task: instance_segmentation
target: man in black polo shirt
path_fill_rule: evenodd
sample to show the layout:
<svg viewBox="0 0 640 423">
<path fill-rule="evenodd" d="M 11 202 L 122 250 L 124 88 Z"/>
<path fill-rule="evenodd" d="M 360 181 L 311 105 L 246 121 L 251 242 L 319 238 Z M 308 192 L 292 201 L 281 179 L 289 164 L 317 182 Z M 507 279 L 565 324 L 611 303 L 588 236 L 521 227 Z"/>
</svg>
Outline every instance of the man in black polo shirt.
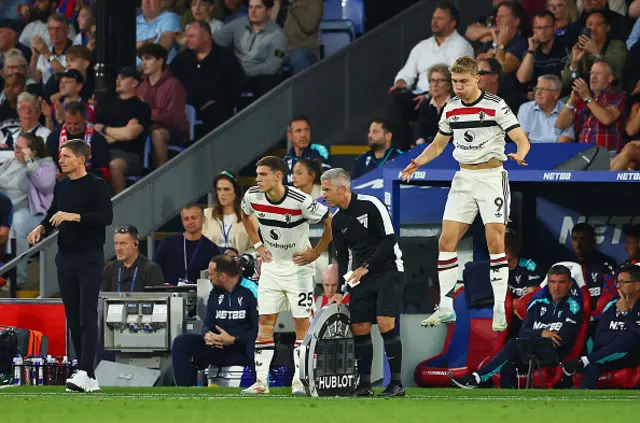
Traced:
<svg viewBox="0 0 640 423">
<path fill-rule="evenodd" d="M 562 71 L 566 65 L 570 55 L 569 49 L 560 41 L 555 39 L 555 16 L 550 11 L 546 10 L 536 14 L 533 23 L 533 27 L 534 35 L 528 39 L 528 49 L 525 53 L 520 66 L 517 72 L 517 78 L 520 83 L 526 84 L 529 92 L 533 93 L 532 89 L 536 86 L 538 76 L 552 74 L 561 77 Z M 528 99 L 532 100 L 534 96 L 530 95 Z"/>
<path fill-rule="evenodd" d="M 110 169 L 112 189 L 115 195 L 126 188 L 126 176 L 141 176 L 147 132 L 151 122 L 151 108 L 136 96 L 136 90 L 141 80 L 141 76 L 134 67 L 122 67 L 118 73 L 116 81 L 116 89 L 117 97 L 111 101 L 106 101 L 106 104 L 99 104 L 94 129 L 104 135 L 110 147 Z"/>
<path fill-rule="evenodd" d="M 184 85 L 187 95 L 187 103 L 196 107 L 198 119 L 204 123 L 196 128 L 196 139 L 214 129 L 232 116 L 236 102 L 245 83 L 245 73 L 238 59 L 232 50 L 214 43 L 208 22 L 197 21 L 188 25 L 186 31 L 186 44 L 187 48 L 177 55 L 171 63 L 171 72 Z"/>
<path fill-rule="evenodd" d="M 114 238 L 114 244 L 117 260 L 110 263 L 104 269 L 102 281 L 102 291 L 121 292 L 139 292 L 143 291 L 145 286 L 157 286 L 162 285 L 164 280 L 161 268 L 155 263 L 139 252 L 139 240 L 138 231 L 136 227 L 132 225 L 125 225 L 115 230 Z"/>
<path fill-rule="evenodd" d="M 351 178 L 355 179 L 376 168 L 383 166 L 394 159 L 402 153 L 399 149 L 392 147 L 393 137 L 393 132 L 391 128 L 390 122 L 385 119 L 380 118 L 376 118 L 371 121 L 368 136 L 368 143 L 371 148 L 370 151 L 361 155 L 356 158 Z"/>
</svg>

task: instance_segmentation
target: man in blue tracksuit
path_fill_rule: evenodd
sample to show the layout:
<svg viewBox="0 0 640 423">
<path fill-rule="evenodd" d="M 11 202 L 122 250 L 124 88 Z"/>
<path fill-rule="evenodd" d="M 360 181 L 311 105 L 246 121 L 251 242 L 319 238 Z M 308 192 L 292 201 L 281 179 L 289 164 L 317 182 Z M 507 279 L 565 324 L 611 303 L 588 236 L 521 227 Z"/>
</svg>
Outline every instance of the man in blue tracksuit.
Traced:
<svg viewBox="0 0 640 423">
<path fill-rule="evenodd" d="M 540 296 L 533 300 L 529 306 L 519 334 L 520 338 L 528 339 L 541 337 L 551 339 L 560 360 L 567 357 L 575 343 L 583 317 L 583 310 L 578 300 L 570 295 L 572 282 L 570 269 L 562 265 L 554 265 L 547 274 L 547 285 L 541 291 Z M 467 389 L 477 388 L 481 383 L 487 381 L 499 371 L 501 378 L 501 388 L 515 388 L 517 384 L 517 367 L 523 367 L 516 340 L 511 339 L 499 353 L 474 373 L 452 380 L 455 386 Z"/>
<path fill-rule="evenodd" d="M 595 337 L 595 348 L 591 354 L 563 363 L 562 368 L 566 375 L 572 375 L 577 371 L 584 370 L 584 379 L 581 388 L 590 389 L 595 389 L 600 375 L 605 371 L 610 371 L 625 368 L 634 368 L 640 365 L 640 300 L 640 265 L 625 265 L 620 268 L 616 282 L 620 298 L 612 301 L 605 307 Z"/>
<path fill-rule="evenodd" d="M 239 268 L 235 259 L 220 254 L 212 259 L 208 269 L 213 288 L 210 294 L 202 334 L 186 333 L 179 336 L 174 340 L 172 351 L 172 360 L 176 386 L 193 386 L 197 378 L 197 369 L 210 365 L 223 366 L 237 365 L 244 366 L 252 366 L 254 361 L 253 353 L 258 324 L 256 290 L 252 283 L 243 279 L 239 272 Z"/>
</svg>

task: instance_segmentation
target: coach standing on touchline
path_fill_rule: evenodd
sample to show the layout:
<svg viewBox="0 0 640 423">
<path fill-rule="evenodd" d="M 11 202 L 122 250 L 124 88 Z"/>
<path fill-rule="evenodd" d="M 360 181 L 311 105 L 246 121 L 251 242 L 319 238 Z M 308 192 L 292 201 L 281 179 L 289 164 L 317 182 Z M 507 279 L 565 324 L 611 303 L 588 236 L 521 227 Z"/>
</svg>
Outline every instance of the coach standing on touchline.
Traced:
<svg viewBox="0 0 640 423">
<path fill-rule="evenodd" d="M 105 227 L 111 224 L 113 215 L 109 186 L 103 179 L 86 172 L 85 164 L 90 158 L 90 148 L 83 140 L 71 140 L 62 145 L 59 157 L 59 164 L 62 172 L 67 176 L 56 184 L 52 204 L 42 222 L 28 236 L 29 243 L 35 244 L 58 228 L 58 252 L 56 256 L 57 277 L 75 352 L 79 362 L 79 370 L 65 383 L 68 389 L 81 392 L 92 392 L 100 390 L 94 372 L 94 363 L 97 349 L 98 333 L 97 305 L 104 264 Z"/>
</svg>

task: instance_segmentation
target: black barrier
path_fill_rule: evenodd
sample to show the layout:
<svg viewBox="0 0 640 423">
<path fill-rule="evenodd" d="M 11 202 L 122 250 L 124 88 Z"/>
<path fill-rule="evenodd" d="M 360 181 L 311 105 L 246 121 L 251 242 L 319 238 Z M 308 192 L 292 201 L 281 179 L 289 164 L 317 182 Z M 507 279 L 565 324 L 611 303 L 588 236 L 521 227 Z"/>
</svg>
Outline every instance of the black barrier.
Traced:
<svg viewBox="0 0 640 423">
<path fill-rule="evenodd" d="M 316 397 L 329 396 L 349 396 L 357 386 L 357 369 L 354 351 L 354 343 L 348 307 L 344 305 L 331 304 L 324 307 L 316 313 L 309 330 L 302 344 L 300 352 L 300 375 L 308 396 Z"/>
</svg>

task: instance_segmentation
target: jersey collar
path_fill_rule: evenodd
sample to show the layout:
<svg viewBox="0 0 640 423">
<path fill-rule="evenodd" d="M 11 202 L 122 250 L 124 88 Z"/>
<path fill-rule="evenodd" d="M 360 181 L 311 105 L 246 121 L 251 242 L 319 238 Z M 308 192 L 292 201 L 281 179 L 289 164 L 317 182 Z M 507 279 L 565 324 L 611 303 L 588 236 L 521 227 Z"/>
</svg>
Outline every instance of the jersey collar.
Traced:
<svg viewBox="0 0 640 423">
<path fill-rule="evenodd" d="M 473 102 L 468 104 L 461 100 L 460 98 L 461 103 L 465 106 L 467 107 L 471 107 L 477 104 L 484 99 L 486 91 L 482 89 L 481 94 L 478 98 L 478 99 Z"/>
<path fill-rule="evenodd" d="M 285 192 L 282 198 L 276 202 L 271 201 L 265 192 L 265 198 L 269 203 L 274 205 L 278 205 L 284 202 L 284 201 L 287 197 L 289 192 L 289 187 L 285 185 L 284 188 L 285 188 Z"/>
</svg>

